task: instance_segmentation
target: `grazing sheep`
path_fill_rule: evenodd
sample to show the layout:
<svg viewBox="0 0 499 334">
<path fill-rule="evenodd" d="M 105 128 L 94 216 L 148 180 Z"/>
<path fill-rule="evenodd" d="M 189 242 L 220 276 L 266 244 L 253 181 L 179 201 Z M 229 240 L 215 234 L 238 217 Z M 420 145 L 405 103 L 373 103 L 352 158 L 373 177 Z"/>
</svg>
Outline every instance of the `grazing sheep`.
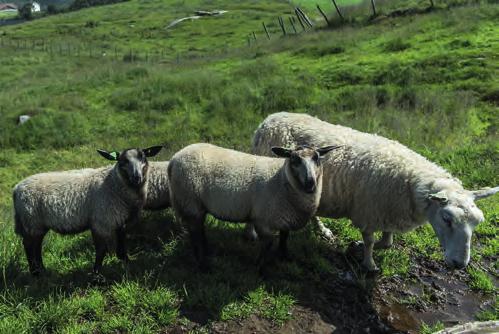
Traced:
<svg viewBox="0 0 499 334">
<path fill-rule="evenodd" d="M 353 224 L 361 230 L 364 242 L 364 256 L 363 265 L 370 270 L 377 270 L 372 257 L 373 248 L 387 248 L 391 246 L 394 232 L 404 232 L 429 222 L 432 226 L 444 250 L 446 263 L 451 267 L 462 268 L 468 264 L 470 257 L 470 247 L 472 232 L 476 225 L 484 220 L 483 214 L 476 206 L 474 201 L 493 195 L 499 191 L 499 187 L 472 191 L 463 189 L 461 182 L 446 171 L 398 142 L 376 135 L 360 132 L 347 127 L 330 124 L 308 115 L 281 112 L 268 116 L 255 131 L 253 150 L 255 154 L 270 155 L 269 147 L 276 145 L 319 145 L 327 144 L 342 145 L 343 149 L 324 161 L 324 186 L 317 215 L 332 218 L 347 217 L 351 219 Z M 374 245 L 374 231 L 383 231 L 382 239 Z"/>
<path fill-rule="evenodd" d="M 147 196 L 146 201 L 143 208 L 145 210 L 160 210 L 165 209 L 170 207 L 170 202 L 169 187 L 168 176 L 167 172 L 169 161 L 152 161 L 149 162 L 148 183 Z"/>
<path fill-rule="evenodd" d="M 123 260 L 127 260 L 124 228 L 126 223 L 137 218 L 147 196 L 148 157 L 155 156 L 163 146 L 155 146 L 145 149 L 129 149 L 119 152 L 98 151 L 104 158 L 117 162 L 114 166 L 97 169 L 87 169 L 37 174 L 25 179 L 15 186 L 13 193 L 15 216 L 15 232 L 22 237 L 30 271 L 34 276 L 44 270 L 41 252 L 43 238 L 50 229 L 62 234 L 75 234 L 90 229 L 96 250 L 94 272 L 100 270 L 104 256 L 111 246 L 116 246 L 117 256 Z"/>
<path fill-rule="evenodd" d="M 322 185 L 322 174 L 321 157 L 337 147 L 331 146 L 315 149 L 303 146 L 293 150 L 273 146 L 272 152 L 285 159 L 256 156 L 207 144 L 195 144 L 182 149 L 173 156 L 168 167 L 168 175 L 170 182 L 170 198 L 177 217 L 188 228 L 196 257 L 202 268 L 207 245 L 204 229 L 204 219 L 207 212 L 219 219 L 234 222 L 251 222 L 255 227 L 262 244 L 260 262 L 265 264 L 268 252 L 272 246 L 272 233 L 280 230 L 280 242 L 279 249 L 282 255 L 286 255 L 286 242 L 289 231 L 301 228 L 314 214 L 319 202 Z"/>
</svg>

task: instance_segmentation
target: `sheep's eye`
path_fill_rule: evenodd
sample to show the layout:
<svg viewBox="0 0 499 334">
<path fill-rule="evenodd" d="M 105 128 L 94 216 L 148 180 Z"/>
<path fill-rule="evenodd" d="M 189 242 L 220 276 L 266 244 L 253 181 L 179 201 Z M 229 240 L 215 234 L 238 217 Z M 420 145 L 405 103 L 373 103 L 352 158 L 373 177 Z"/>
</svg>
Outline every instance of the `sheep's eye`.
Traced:
<svg viewBox="0 0 499 334">
<path fill-rule="evenodd" d="M 294 155 L 292 155 L 290 159 L 290 160 L 293 165 L 297 165 L 300 164 L 300 158 L 298 156 Z"/>
<path fill-rule="evenodd" d="M 443 217 L 443 220 L 449 228 L 452 227 L 452 219 L 449 217 Z"/>
</svg>

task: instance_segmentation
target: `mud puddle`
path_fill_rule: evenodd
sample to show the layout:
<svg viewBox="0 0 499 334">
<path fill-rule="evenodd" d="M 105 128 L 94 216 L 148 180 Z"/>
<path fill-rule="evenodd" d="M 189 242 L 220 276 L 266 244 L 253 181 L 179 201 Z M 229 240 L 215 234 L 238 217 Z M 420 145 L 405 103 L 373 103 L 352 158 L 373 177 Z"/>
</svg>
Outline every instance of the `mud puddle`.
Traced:
<svg viewBox="0 0 499 334">
<path fill-rule="evenodd" d="M 433 324 L 440 322 L 446 327 L 452 326 L 476 320 L 477 313 L 487 309 L 493 309 L 494 297 L 490 295 L 486 296 L 471 290 L 465 283 L 468 279 L 466 273 L 462 271 L 448 271 L 438 263 L 426 260 L 417 260 L 410 272 L 409 278 L 402 279 L 396 277 L 387 279 L 383 282 L 379 282 L 373 296 L 375 308 L 384 322 L 396 330 L 409 333 L 418 333 L 422 323 Z"/>
</svg>

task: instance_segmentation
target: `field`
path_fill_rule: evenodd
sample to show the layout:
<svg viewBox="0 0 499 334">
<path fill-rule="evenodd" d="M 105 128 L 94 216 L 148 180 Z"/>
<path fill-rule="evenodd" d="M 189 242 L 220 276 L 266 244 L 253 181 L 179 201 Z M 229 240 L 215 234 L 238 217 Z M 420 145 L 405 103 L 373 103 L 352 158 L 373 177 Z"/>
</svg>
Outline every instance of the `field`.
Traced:
<svg viewBox="0 0 499 334">
<path fill-rule="evenodd" d="M 18 13 L 15 10 L 14 12 L 10 11 L 3 11 L 1 12 L 0 13 L 0 20 L 3 20 L 7 19 L 14 18 L 16 17 Z"/>
<path fill-rule="evenodd" d="M 289 243 L 292 261 L 277 263 L 270 277 L 259 277 L 253 257 L 259 247 L 241 238 L 242 226 L 209 219 L 208 238 L 216 249 L 211 273 L 198 272 L 189 243 L 170 210 L 144 213 L 142 223 L 129 229 L 131 263 L 125 267 L 115 256 L 106 259 L 102 277 L 90 275 L 94 251 L 89 233 L 73 236 L 47 235 L 43 255 L 48 272 L 38 279 L 30 277 L 20 239 L 13 232 L 11 188 L 25 177 L 38 172 L 101 166 L 107 163 L 94 150 L 165 144 L 165 148 L 156 160 L 165 160 L 186 144 L 203 141 L 248 152 L 255 127 L 269 114 L 282 110 L 305 112 L 329 121 L 395 139 L 448 169 L 470 189 L 499 185 L 499 75 L 498 5 L 485 1 L 435 1 L 436 10 L 406 15 L 388 15 L 398 7 L 426 9 L 427 1 L 377 1 L 381 17 L 369 21 L 369 6 L 342 7 L 349 22 L 327 29 L 309 1 L 304 6 L 316 22 L 316 29 L 280 38 L 277 17 L 292 15 L 293 7 L 286 1 L 143 1 L 133 0 L 123 3 L 52 16 L 0 29 L 2 41 L 44 41 L 55 45 L 93 47 L 93 55 L 68 53 L 0 45 L 0 332 L 48 333 L 253 332 L 331 332 L 332 325 L 341 333 L 370 327 L 371 332 L 428 332 L 463 321 L 499 319 L 497 294 L 499 206 L 498 195 L 477 203 L 487 219 L 474 232 L 471 264 L 465 271 L 446 271 L 437 240 L 429 224 L 405 235 L 396 235 L 393 249 L 376 252 L 375 259 L 382 271 L 376 276 L 366 275 L 359 267 L 361 257 L 354 243 L 361 235 L 347 220 L 323 220 L 335 233 L 335 241 L 322 240 L 311 227 L 292 235 Z M 163 29 L 174 19 L 190 15 L 197 9 L 230 11 L 222 16 L 185 22 L 169 30 Z M 142 53 L 141 60 L 132 62 L 121 55 L 132 49 Z M 163 58 L 145 60 L 144 51 L 164 50 Z M 260 22 L 266 21 L 273 38 L 267 42 Z M 321 7 L 336 18 L 332 5 L 323 0 Z M 247 36 L 255 30 L 258 40 L 247 47 Z M 18 115 L 33 116 L 26 124 L 17 125 Z"/>
</svg>

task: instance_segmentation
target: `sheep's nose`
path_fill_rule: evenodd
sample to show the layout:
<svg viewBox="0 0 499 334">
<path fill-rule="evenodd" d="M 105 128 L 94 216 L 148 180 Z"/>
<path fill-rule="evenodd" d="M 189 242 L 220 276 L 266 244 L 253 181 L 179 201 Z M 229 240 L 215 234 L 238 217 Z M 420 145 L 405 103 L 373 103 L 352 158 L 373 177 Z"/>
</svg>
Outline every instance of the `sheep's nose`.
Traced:
<svg viewBox="0 0 499 334">
<path fill-rule="evenodd" d="M 304 187 L 306 192 L 309 193 L 313 193 L 316 189 L 316 185 L 314 180 L 307 180 L 305 183 L 305 187 Z"/>
<path fill-rule="evenodd" d="M 131 180 L 133 184 L 138 185 L 140 185 L 142 182 L 142 177 L 137 175 L 133 176 L 132 176 Z"/>
</svg>

